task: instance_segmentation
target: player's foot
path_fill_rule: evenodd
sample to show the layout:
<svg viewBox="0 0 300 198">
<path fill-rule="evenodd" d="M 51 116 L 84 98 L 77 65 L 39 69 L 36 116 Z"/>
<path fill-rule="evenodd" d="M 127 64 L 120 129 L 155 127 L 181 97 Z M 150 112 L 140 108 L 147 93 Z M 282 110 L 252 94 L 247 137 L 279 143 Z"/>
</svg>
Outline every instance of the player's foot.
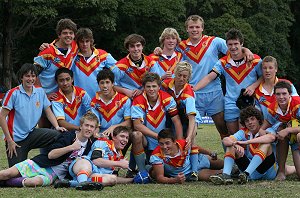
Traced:
<svg viewBox="0 0 300 198">
<path fill-rule="evenodd" d="M 246 172 L 243 172 L 239 174 L 238 179 L 238 183 L 241 184 L 246 184 L 248 181 L 248 176 Z"/>
<path fill-rule="evenodd" d="M 233 184 L 233 180 L 230 175 L 224 173 L 220 173 L 220 174 L 210 176 L 210 181 L 213 183 L 217 185 L 228 185 Z"/>
<path fill-rule="evenodd" d="M 281 172 L 278 172 L 278 173 L 275 179 L 277 181 L 284 181 L 286 178 L 285 174 Z"/>
<path fill-rule="evenodd" d="M 231 177 L 234 178 L 238 178 L 238 177 L 240 173 L 240 171 L 237 165 L 235 164 L 234 163 L 231 173 Z"/>
<path fill-rule="evenodd" d="M 87 182 L 82 182 L 78 184 L 80 185 L 76 186 L 76 190 L 81 190 L 85 191 L 92 190 L 99 190 L 99 191 L 103 189 L 104 188 L 102 184 L 98 182 L 93 182 L 85 181 Z"/>
<path fill-rule="evenodd" d="M 55 181 L 54 184 L 54 188 L 69 188 L 70 187 L 70 183 L 68 179 L 64 179 L 60 180 L 59 179 Z"/>
<path fill-rule="evenodd" d="M 198 174 L 196 172 L 192 172 L 190 177 L 189 180 L 190 181 L 195 182 L 193 181 L 198 181 Z"/>
</svg>

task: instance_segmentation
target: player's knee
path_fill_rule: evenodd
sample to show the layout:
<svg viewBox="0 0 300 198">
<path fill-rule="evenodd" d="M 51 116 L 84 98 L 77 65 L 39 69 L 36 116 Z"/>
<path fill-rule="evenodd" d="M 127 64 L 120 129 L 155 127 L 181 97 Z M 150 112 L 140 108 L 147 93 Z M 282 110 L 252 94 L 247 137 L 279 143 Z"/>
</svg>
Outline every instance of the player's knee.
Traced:
<svg viewBox="0 0 300 198">
<path fill-rule="evenodd" d="M 141 143 L 143 138 L 143 134 L 142 133 L 138 131 L 133 131 L 131 135 L 133 144 L 136 143 L 134 144 L 138 143 Z"/>
<path fill-rule="evenodd" d="M 89 173 L 90 175 L 92 171 L 92 167 L 90 161 L 89 161 L 85 159 L 78 159 L 74 165 L 73 168 L 73 172 L 76 174 L 80 171 L 84 170 L 85 171 Z"/>
</svg>

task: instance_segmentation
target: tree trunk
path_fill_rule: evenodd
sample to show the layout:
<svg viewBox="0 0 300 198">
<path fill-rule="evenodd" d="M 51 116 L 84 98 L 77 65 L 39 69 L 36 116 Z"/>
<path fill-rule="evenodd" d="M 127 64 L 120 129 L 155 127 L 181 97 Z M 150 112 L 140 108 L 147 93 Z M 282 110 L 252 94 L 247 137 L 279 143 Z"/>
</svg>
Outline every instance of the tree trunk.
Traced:
<svg viewBox="0 0 300 198">
<path fill-rule="evenodd" d="M 1 75 L 0 83 L 6 87 L 10 89 L 11 88 L 12 80 L 13 67 L 12 60 L 12 42 L 13 44 L 12 35 L 13 30 L 12 19 L 12 14 L 13 4 L 12 0 L 4 0 L 3 5 L 3 65 Z"/>
</svg>

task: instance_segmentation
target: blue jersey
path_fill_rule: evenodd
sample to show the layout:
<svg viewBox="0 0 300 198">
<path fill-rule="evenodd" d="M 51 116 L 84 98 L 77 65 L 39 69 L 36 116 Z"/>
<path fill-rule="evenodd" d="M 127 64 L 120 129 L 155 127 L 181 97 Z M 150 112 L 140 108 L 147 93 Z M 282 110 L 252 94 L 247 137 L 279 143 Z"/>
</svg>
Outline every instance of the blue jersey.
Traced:
<svg viewBox="0 0 300 198">
<path fill-rule="evenodd" d="M 159 56 L 154 55 L 150 55 L 153 60 L 156 61 L 150 71 L 151 72 L 159 74 L 159 76 L 164 76 L 167 71 L 171 71 L 174 76 L 174 70 L 176 66 L 176 65 L 182 58 L 182 54 L 179 52 L 173 52 L 172 56 L 169 57 L 163 54 Z"/>
<path fill-rule="evenodd" d="M 78 47 L 75 41 L 73 41 L 71 47 L 70 47 L 65 55 L 57 49 L 58 48 L 54 45 L 55 43 L 50 44 L 49 48 L 46 49 L 40 52 L 38 56 L 34 58 L 35 65 L 36 64 L 37 64 L 42 67 L 42 70 L 40 74 L 39 73 L 39 78 L 41 85 L 48 95 L 48 93 L 50 93 L 58 91 L 58 87 L 56 82 L 55 79 L 55 72 L 60 68 L 66 68 L 71 69 L 74 59 L 78 51 Z"/>
<path fill-rule="evenodd" d="M 200 41 L 197 45 L 193 45 L 190 41 L 190 39 L 185 40 L 180 43 L 177 49 L 183 54 L 183 60 L 189 62 L 192 66 L 192 74 L 191 79 L 189 83 L 194 86 L 210 72 L 215 64 L 218 60 L 218 55 L 221 53 L 225 55 L 228 49 L 225 40 L 218 37 L 214 37 L 205 35 L 204 34 Z M 197 91 L 196 93 L 206 93 L 219 90 L 221 91 L 221 85 L 220 80 L 221 79 L 217 78 L 211 82 L 204 88 Z"/>
<path fill-rule="evenodd" d="M 259 136 L 259 133 L 255 134 L 253 134 L 246 128 L 241 128 L 239 131 L 229 137 L 237 141 L 246 141 L 255 138 Z M 249 144 L 244 147 L 245 149 L 245 155 L 250 159 L 252 159 L 254 155 L 254 154 L 265 155 L 263 152 L 259 152 L 259 148 L 260 144 Z M 265 159 L 266 156 L 263 156 L 260 158 Z"/>
<path fill-rule="evenodd" d="M 115 72 L 115 77 L 116 85 L 132 90 L 137 89 L 141 89 L 142 87 L 142 79 L 146 73 L 150 70 L 154 63 L 154 61 L 151 57 L 143 55 L 143 61 L 141 65 L 135 65 L 131 60 L 127 54 L 127 56 L 116 63 L 117 68 L 120 69 Z"/>
<path fill-rule="evenodd" d="M 52 109 L 55 116 L 57 120 L 64 120 L 67 122 L 77 126 L 80 126 L 80 119 L 89 109 L 90 111 L 90 104 L 91 100 L 88 94 L 82 89 L 78 87 L 74 86 L 73 88 L 73 92 L 72 101 L 69 101 L 66 97 L 62 92 L 60 89 L 57 93 L 56 91 L 56 93 L 58 97 L 51 102 L 52 104 Z"/>
<path fill-rule="evenodd" d="M 261 82 L 259 86 L 256 88 L 254 96 L 255 96 L 256 102 L 256 106 L 263 114 L 263 115 L 265 119 L 268 113 L 268 110 L 267 110 L 270 104 L 276 101 L 276 98 L 274 92 L 274 87 L 270 94 L 265 88 L 264 90 L 263 83 L 265 82 Z M 285 81 L 291 84 L 292 88 L 292 96 L 298 96 L 298 94 L 293 84 L 289 81 L 285 79 L 278 79 L 276 76 L 274 85 L 275 84 L 280 81 Z"/>
<path fill-rule="evenodd" d="M 98 92 L 97 92 L 95 97 L 92 99 L 91 104 L 91 109 L 94 114 L 98 117 L 100 124 L 100 132 L 102 132 L 109 128 L 110 126 L 122 123 L 126 120 L 131 118 L 131 109 L 130 111 L 131 104 L 131 100 L 126 96 L 120 93 L 116 92 L 112 99 L 108 102 L 107 103 L 101 99 L 100 94 L 102 93 Z"/>
<path fill-rule="evenodd" d="M 171 177 L 175 177 L 181 172 L 187 175 L 191 173 L 191 167 L 189 151 L 185 151 L 184 149 L 186 144 L 186 140 L 177 140 L 176 142 L 178 146 L 179 150 L 178 154 L 174 156 L 175 157 L 165 155 L 162 151 L 160 147 L 161 146 L 157 146 L 153 152 L 150 158 L 150 164 L 154 166 L 157 165 L 163 165 L 164 169 L 164 174 Z"/>
<path fill-rule="evenodd" d="M 247 64 L 244 60 L 241 65 L 236 65 L 232 59 L 229 55 L 221 58 L 216 64 L 213 69 L 213 70 L 219 74 L 223 74 L 225 78 L 226 82 L 225 106 L 225 109 L 230 109 L 237 108 L 236 105 L 236 101 L 240 94 L 241 90 L 241 89 L 246 88 L 252 84 L 257 81 L 258 77 L 262 75 L 261 62 L 260 56 L 254 55 L 254 59 L 251 63 L 251 65 L 247 65 Z"/>
<path fill-rule="evenodd" d="M 92 99 L 95 96 L 97 91 L 99 91 L 99 87 L 97 81 L 97 74 L 105 67 L 114 71 L 115 67 L 116 60 L 110 54 L 103 50 L 94 48 L 93 53 L 89 58 L 85 59 L 85 57 L 79 52 L 75 59 L 72 69 L 74 73 L 74 84 L 84 89 L 89 95 Z"/>
<path fill-rule="evenodd" d="M 158 94 L 158 99 L 156 105 L 153 107 L 150 106 L 145 92 L 142 94 L 134 98 L 131 110 L 131 115 L 133 120 L 138 119 L 142 121 L 144 125 L 154 132 L 158 134 L 161 130 L 166 128 L 166 116 L 167 112 L 170 116 L 174 116 L 178 114 L 177 108 L 176 107 L 176 103 L 172 96 L 165 92 L 161 90 L 160 90 Z M 146 138 L 148 142 L 148 148 L 149 150 L 153 150 L 158 144 L 157 140 L 151 137 L 147 136 L 146 137 Z"/>
<path fill-rule="evenodd" d="M 181 111 L 183 112 L 178 114 L 183 114 L 187 116 L 188 115 L 195 115 L 196 120 L 195 120 L 197 124 L 200 124 L 202 120 L 202 119 L 199 113 L 196 109 L 195 104 L 195 95 L 191 85 L 187 84 L 185 84 L 182 90 L 181 89 L 177 95 L 175 91 L 174 79 L 172 78 L 167 78 L 169 79 L 165 79 L 162 83 L 162 88 L 168 93 L 173 96 L 177 104 L 177 108 L 180 113 Z"/>
<path fill-rule="evenodd" d="M 100 140 L 98 140 L 93 143 L 91 150 L 88 155 L 89 158 L 91 158 L 93 151 L 97 150 L 102 152 L 102 154 L 101 158 L 108 160 L 115 161 L 119 161 L 124 158 L 122 154 L 121 150 L 116 150 L 116 149 L 112 140 L 102 139 Z M 114 167 L 108 167 L 110 168 L 95 166 L 97 165 L 93 165 L 93 173 L 106 174 L 112 174 L 114 170 Z"/>
<path fill-rule="evenodd" d="M 29 97 L 21 84 L 19 86 L 12 89 L 8 91 L 3 101 L 3 108 L 7 109 L 10 111 L 8 115 L 7 120 L 8 129 L 11 135 L 12 139 L 16 142 L 24 140 L 29 134 L 36 126 L 42 114 L 43 110 L 47 109 L 51 104 L 46 95 L 44 90 L 41 88 L 37 88 L 33 87 L 32 93 Z"/>
</svg>

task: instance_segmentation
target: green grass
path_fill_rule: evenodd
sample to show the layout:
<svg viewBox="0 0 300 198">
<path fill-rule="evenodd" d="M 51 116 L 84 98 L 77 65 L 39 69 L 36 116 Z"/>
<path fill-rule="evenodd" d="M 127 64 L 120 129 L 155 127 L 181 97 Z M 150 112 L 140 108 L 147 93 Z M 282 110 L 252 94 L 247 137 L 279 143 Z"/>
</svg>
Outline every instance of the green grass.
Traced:
<svg viewBox="0 0 300 198">
<path fill-rule="evenodd" d="M 262 181 L 250 182 L 245 185 L 240 185 L 236 184 L 228 186 L 215 186 L 208 182 L 202 182 L 186 183 L 182 185 L 166 185 L 158 184 L 136 185 L 119 185 L 112 187 L 107 187 L 101 192 L 96 191 L 88 192 L 79 192 L 74 189 L 55 189 L 52 187 L 24 188 L 0 188 L 0 197 L 46 197 L 82 197 L 86 196 L 91 197 L 168 197 L 244 197 L 299 197 L 300 195 L 299 187 L 300 183 L 295 176 L 287 177 L 287 181 L 282 182 L 268 181 Z M 198 130 L 197 143 L 202 146 L 218 152 L 218 156 L 222 158 L 224 154 L 219 137 L 214 126 L 212 125 L 203 125 L 201 129 Z M 0 140 L 0 165 L 1 169 L 7 168 L 7 161 L 6 159 L 4 142 Z M 34 151 L 30 153 L 30 157 L 34 156 L 38 151 Z M 288 159 L 288 164 L 292 165 L 291 156 Z"/>
</svg>

